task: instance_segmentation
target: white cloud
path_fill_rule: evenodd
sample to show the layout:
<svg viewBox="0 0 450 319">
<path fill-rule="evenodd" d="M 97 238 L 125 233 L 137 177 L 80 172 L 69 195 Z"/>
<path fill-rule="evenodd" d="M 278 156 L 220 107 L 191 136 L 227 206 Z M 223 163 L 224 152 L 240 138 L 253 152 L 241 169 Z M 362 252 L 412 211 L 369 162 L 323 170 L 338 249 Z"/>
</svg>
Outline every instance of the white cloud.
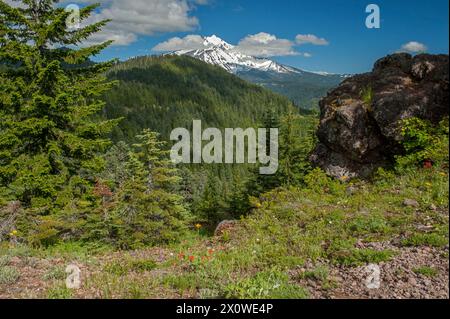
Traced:
<svg viewBox="0 0 450 319">
<path fill-rule="evenodd" d="M 318 36 L 311 34 L 301 35 L 303 34 L 298 34 L 296 37 L 296 43 L 299 45 L 307 44 L 320 45 L 328 45 L 329 43 L 326 39 L 322 38 L 319 38 Z"/>
<path fill-rule="evenodd" d="M 427 49 L 426 45 L 423 44 L 415 41 L 411 41 L 403 45 L 401 48 L 402 51 L 406 51 L 411 53 L 415 53 L 427 51 Z"/>
<path fill-rule="evenodd" d="M 155 46 L 152 50 L 158 52 L 174 51 L 183 50 L 193 50 L 202 49 L 206 48 L 205 42 L 203 38 L 199 35 L 188 35 L 183 38 L 175 37 L 170 39 Z"/>
<path fill-rule="evenodd" d="M 115 40 L 114 45 L 127 45 L 137 40 L 140 35 L 148 36 L 160 33 L 175 32 L 182 32 L 194 30 L 199 26 L 198 17 L 192 16 L 192 12 L 197 5 L 203 5 L 208 4 L 208 0 L 134 0 L 130 1 L 118 0 L 104 0 L 99 11 L 91 16 L 85 23 L 88 24 L 107 19 L 113 20 L 100 32 L 88 39 L 85 44 L 99 43 L 108 40 Z M 95 3 L 99 0 L 64 0 L 63 3 Z"/>
<path fill-rule="evenodd" d="M 264 57 L 279 56 L 296 55 L 299 53 L 294 50 L 294 42 L 286 39 L 279 39 L 274 35 L 263 32 L 253 35 L 249 35 L 240 41 L 235 49 L 240 52 L 249 55 Z"/>
<path fill-rule="evenodd" d="M 312 54 L 311 54 L 307 52 L 306 52 L 302 54 L 304 57 L 308 58 L 312 57 Z"/>
</svg>

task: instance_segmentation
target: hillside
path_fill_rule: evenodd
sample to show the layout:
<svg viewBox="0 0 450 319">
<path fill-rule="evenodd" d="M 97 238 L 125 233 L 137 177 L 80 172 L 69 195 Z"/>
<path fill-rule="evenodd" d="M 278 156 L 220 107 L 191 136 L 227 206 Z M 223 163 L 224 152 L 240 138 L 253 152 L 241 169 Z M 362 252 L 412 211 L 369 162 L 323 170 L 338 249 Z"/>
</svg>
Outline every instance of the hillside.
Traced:
<svg viewBox="0 0 450 319">
<path fill-rule="evenodd" d="M 254 127 L 256 123 L 260 123 L 266 111 L 271 109 L 278 114 L 284 114 L 293 107 L 288 99 L 240 79 L 222 69 L 186 56 L 165 56 L 161 57 L 138 57 L 115 66 L 108 74 L 109 79 L 119 81 L 118 85 L 105 96 L 106 108 L 104 112 L 107 118 L 125 117 L 118 127 L 113 131 L 113 140 L 130 140 L 144 128 L 148 128 L 161 133 L 166 139 L 171 130 L 178 127 L 191 128 L 193 119 L 201 119 L 203 127 L 215 127 L 219 128 L 234 127 Z"/>
</svg>

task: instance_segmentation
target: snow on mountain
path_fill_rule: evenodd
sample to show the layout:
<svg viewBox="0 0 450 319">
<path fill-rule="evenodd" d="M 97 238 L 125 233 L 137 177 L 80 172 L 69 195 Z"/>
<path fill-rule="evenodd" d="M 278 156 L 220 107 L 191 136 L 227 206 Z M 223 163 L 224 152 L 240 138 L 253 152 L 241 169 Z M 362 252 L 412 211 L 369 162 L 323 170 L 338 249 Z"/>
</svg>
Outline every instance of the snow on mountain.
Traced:
<svg viewBox="0 0 450 319">
<path fill-rule="evenodd" d="M 182 50 L 173 52 L 172 54 L 181 55 L 187 55 L 198 59 L 210 64 L 219 66 L 231 73 L 235 74 L 239 72 L 246 71 L 255 70 L 287 74 L 288 73 L 302 73 L 302 71 L 297 69 L 282 65 L 268 59 L 254 57 L 240 53 L 234 46 L 214 35 L 209 37 L 205 37 L 203 44 L 205 48 L 193 50 Z"/>
<path fill-rule="evenodd" d="M 333 76 L 338 76 L 342 78 L 347 78 L 353 76 L 353 74 L 341 74 L 331 73 L 324 71 L 304 71 L 307 72 L 319 75 L 328 77 Z"/>
</svg>

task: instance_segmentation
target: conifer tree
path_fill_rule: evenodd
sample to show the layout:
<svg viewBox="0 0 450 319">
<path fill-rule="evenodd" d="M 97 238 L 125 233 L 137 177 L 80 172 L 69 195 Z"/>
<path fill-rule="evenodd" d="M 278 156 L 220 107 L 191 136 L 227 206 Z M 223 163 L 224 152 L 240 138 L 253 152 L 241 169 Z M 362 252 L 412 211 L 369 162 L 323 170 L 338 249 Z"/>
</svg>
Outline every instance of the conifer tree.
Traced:
<svg viewBox="0 0 450 319">
<path fill-rule="evenodd" d="M 279 128 L 280 132 L 279 141 L 279 168 L 275 175 L 260 175 L 258 170 L 253 170 L 252 175 L 247 182 L 242 195 L 237 193 L 232 196 L 235 198 L 241 198 L 239 207 L 231 206 L 233 210 L 248 211 L 252 208 L 251 202 L 253 197 L 259 197 L 262 193 L 267 192 L 281 186 L 300 186 L 303 182 L 304 176 L 308 173 L 311 168 L 309 160 L 309 156 L 313 149 L 316 143 L 316 138 L 317 118 L 312 116 L 302 116 L 291 112 L 279 119 L 273 111 L 269 110 L 265 115 L 264 125 L 266 128 L 271 127 Z"/>
<path fill-rule="evenodd" d="M 277 187 L 280 185 L 279 176 L 278 174 L 268 175 L 260 175 L 259 168 L 254 171 L 254 176 L 249 182 L 248 186 L 249 194 L 256 197 L 263 192 L 268 191 Z M 263 120 L 262 127 L 267 129 L 266 144 L 266 152 L 270 153 L 271 144 L 270 139 L 270 128 L 280 128 L 280 121 L 279 116 L 272 107 L 265 112 Z"/>
<path fill-rule="evenodd" d="M 169 151 L 164 150 L 165 143 L 158 139 L 159 134 L 145 129 L 142 135 L 137 136 L 139 143 L 134 145 L 134 150 L 130 152 L 127 168 L 131 175 L 118 192 L 116 203 L 111 224 L 117 226 L 112 234 L 116 234 L 116 242 L 124 248 L 129 248 L 173 241 L 179 236 L 185 228 L 185 223 L 188 219 L 188 215 L 182 204 L 183 197 L 176 193 L 177 185 L 180 180 L 177 169 L 173 165 L 169 157 Z"/>
<path fill-rule="evenodd" d="M 113 83 L 107 82 L 103 74 L 115 62 L 91 63 L 89 58 L 107 47 L 111 42 L 84 47 L 80 44 L 99 30 L 109 21 L 103 21 L 73 29 L 68 27 L 66 21 L 71 13 L 58 5 L 58 0 L 17 0 L 18 6 L 0 1 L 0 91 L 0 197 L 4 201 L 19 200 L 24 207 L 42 216 L 57 213 L 75 199 L 87 198 L 95 180 L 94 174 L 102 169 L 103 163 L 99 155 L 104 152 L 110 141 L 104 138 L 117 124 L 118 120 L 94 121 L 95 116 L 105 105 L 99 98 Z M 80 22 L 87 19 L 98 5 L 90 5 L 80 9 Z M 51 229 L 50 233 L 56 233 L 56 229 Z M 43 224 L 41 219 L 37 224 Z"/>
<path fill-rule="evenodd" d="M 294 186 L 300 184 L 305 175 L 311 167 L 308 158 L 315 145 L 315 134 L 317 122 L 314 117 L 304 117 L 297 114 L 290 113 L 281 120 L 280 131 L 280 158 L 279 169 L 277 173 L 281 185 L 288 186 Z"/>
<path fill-rule="evenodd" d="M 204 190 L 198 205 L 195 209 L 199 216 L 205 220 L 205 222 L 209 222 L 213 223 L 221 221 L 223 212 L 222 213 L 223 205 L 220 191 L 219 178 L 209 171 L 207 182 Z"/>
</svg>

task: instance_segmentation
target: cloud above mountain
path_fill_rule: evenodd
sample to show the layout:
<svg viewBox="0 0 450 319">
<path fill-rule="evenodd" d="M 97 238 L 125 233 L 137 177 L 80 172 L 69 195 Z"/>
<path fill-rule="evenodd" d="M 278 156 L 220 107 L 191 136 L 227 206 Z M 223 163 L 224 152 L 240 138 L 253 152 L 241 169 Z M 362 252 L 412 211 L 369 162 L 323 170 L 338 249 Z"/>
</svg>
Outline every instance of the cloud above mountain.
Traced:
<svg viewBox="0 0 450 319">
<path fill-rule="evenodd" d="M 183 50 L 192 50 L 203 49 L 207 48 L 204 40 L 202 36 L 196 35 L 187 35 L 185 38 L 174 37 L 155 46 L 152 50 L 158 52 L 163 52 Z"/>
<path fill-rule="evenodd" d="M 114 45 L 127 45 L 136 41 L 139 36 L 146 36 L 163 33 L 192 31 L 199 27 L 199 19 L 192 14 L 197 6 L 208 4 L 208 0 L 135 0 L 131 1 L 115 0 L 104 0 L 99 10 L 84 23 L 88 24 L 100 21 L 106 19 L 112 20 L 101 32 L 88 39 L 85 44 L 90 44 L 102 42 L 108 40 L 114 40 Z M 86 4 L 99 2 L 96 0 L 64 0 L 63 4 L 73 3 Z"/>
<path fill-rule="evenodd" d="M 269 34 L 264 32 L 259 33 L 254 35 L 249 35 L 239 41 L 239 42 L 235 49 L 244 54 L 263 57 L 280 56 L 299 55 L 294 49 L 295 42 L 285 39 L 279 39 L 274 35 Z"/>
<path fill-rule="evenodd" d="M 308 34 L 304 35 L 300 34 L 296 36 L 296 43 L 299 45 L 308 44 L 319 45 L 323 46 L 324 45 L 328 45 L 329 43 L 326 39 L 318 37 L 318 36 L 312 34 Z"/>
<path fill-rule="evenodd" d="M 422 43 L 414 41 L 412 41 L 405 44 L 401 47 L 401 51 L 405 52 L 414 53 L 424 52 L 428 49 L 426 45 Z"/>
<path fill-rule="evenodd" d="M 239 41 L 237 45 L 233 46 L 233 50 L 243 54 L 261 57 L 288 56 L 295 56 L 311 57 L 312 54 L 305 52 L 298 52 L 297 47 L 307 43 L 315 45 L 323 45 L 328 44 L 328 41 L 313 35 L 309 35 L 303 38 L 303 42 L 298 40 L 305 36 L 298 35 L 294 41 L 287 39 L 278 38 L 277 36 L 265 32 L 261 32 L 253 35 L 248 35 Z M 199 35 L 188 35 L 183 38 L 175 37 L 161 43 L 152 48 L 152 51 L 159 52 L 164 52 L 184 50 L 195 50 L 208 48 L 211 44 L 205 41 L 203 37 Z"/>
</svg>

